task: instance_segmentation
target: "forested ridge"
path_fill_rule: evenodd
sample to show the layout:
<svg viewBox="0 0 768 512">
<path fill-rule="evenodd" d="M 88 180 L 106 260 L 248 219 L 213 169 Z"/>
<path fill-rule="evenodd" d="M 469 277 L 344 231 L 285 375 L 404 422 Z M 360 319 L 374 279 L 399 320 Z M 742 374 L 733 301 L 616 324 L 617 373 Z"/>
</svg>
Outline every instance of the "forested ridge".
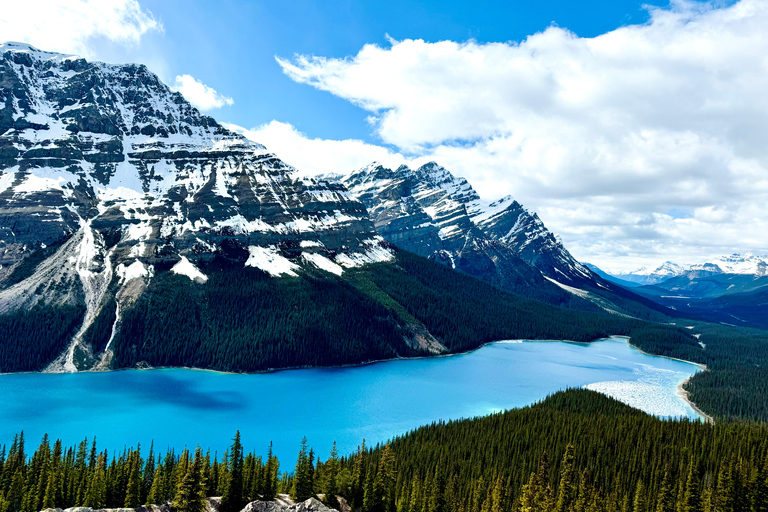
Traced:
<svg viewBox="0 0 768 512">
<path fill-rule="evenodd" d="M 44 438 L 31 457 L 26 451 L 23 433 L 8 447 L 0 447 L 0 512 L 35 512 L 44 508 L 80 506 L 116 508 L 170 502 L 178 512 L 202 512 L 205 497 L 222 496 L 221 512 L 237 512 L 251 500 L 269 500 L 283 491 L 299 501 L 318 494 L 331 506 L 338 506 L 337 497 L 343 497 L 356 511 L 373 512 L 752 512 L 768 510 L 768 425 L 745 422 L 710 424 L 694 421 L 662 421 L 595 392 L 572 390 L 555 394 L 537 405 L 474 419 L 434 423 L 368 450 L 363 441 L 357 451 L 341 458 L 334 447 L 323 462 L 303 439 L 296 462 L 286 467 L 272 455 L 271 444 L 265 455 L 245 454 L 238 431 L 228 452 L 219 456 L 200 449 L 161 453 L 137 447 L 111 453 L 86 440 L 71 448 Z"/>
<path fill-rule="evenodd" d="M 341 278 L 327 274 L 302 273 L 299 277 L 271 278 L 259 269 L 212 263 L 216 268 L 204 268 L 210 279 L 203 285 L 169 272 L 159 273 L 133 307 L 124 313 L 121 330 L 114 342 L 116 367 L 130 367 L 142 362 L 154 366 L 190 366 L 230 371 L 251 371 L 294 366 L 329 366 L 423 354 L 407 344 L 405 326 L 415 323 L 424 326 L 451 352 L 467 351 L 490 341 L 506 339 L 558 339 L 588 341 L 614 334 L 632 335 L 655 324 L 601 312 L 576 311 L 508 293 L 479 280 L 400 250 L 395 263 L 374 264 L 346 271 Z M 696 340 L 682 329 L 662 325 L 656 332 L 696 345 Z M 109 307 L 101 314 L 114 315 Z"/>
</svg>

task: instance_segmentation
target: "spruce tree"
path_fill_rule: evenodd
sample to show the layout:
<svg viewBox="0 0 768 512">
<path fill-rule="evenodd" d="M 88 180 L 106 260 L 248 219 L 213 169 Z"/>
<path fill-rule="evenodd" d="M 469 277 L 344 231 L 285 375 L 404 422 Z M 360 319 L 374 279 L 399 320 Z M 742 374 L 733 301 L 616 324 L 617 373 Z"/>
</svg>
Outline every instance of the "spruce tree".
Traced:
<svg viewBox="0 0 768 512">
<path fill-rule="evenodd" d="M 97 509 L 107 507 L 107 490 L 106 459 L 101 453 L 97 458 L 94 471 L 89 483 L 85 499 L 85 506 Z"/>
<path fill-rule="evenodd" d="M 221 507 L 221 512 L 239 512 L 244 504 L 243 501 L 243 449 L 240 438 L 240 433 L 238 429 L 233 440 L 229 455 L 228 471 L 229 473 L 227 482 L 222 496 Z"/>
<path fill-rule="evenodd" d="M 202 466 L 203 462 L 202 449 L 198 446 L 195 452 L 194 458 L 187 466 L 187 470 L 178 485 L 173 505 L 175 510 L 179 512 L 203 512 L 206 506 L 205 485 Z"/>
<path fill-rule="evenodd" d="M 498 476 L 494 485 L 491 497 L 492 504 L 490 508 L 490 512 L 505 512 L 506 496 L 506 490 L 502 478 Z"/>
<path fill-rule="evenodd" d="M 153 483 L 155 471 L 155 465 L 154 444 L 152 441 L 146 462 L 144 464 L 144 472 L 142 476 L 142 486 L 140 500 L 141 503 L 146 503 L 150 491 Z"/>
<path fill-rule="evenodd" d="M 267 456 L 267 462 L 264 471 L 263 490 L 264 488 L 262 499 L 265 500 L 272 500 L 275 498 L 277 491 L 277 475 L 279 471 L 279 463 L 277 459 L 273 454 L 273 444 L 271 441 L 270 443 Z"/>
<path fill-rule="evenodd" d="M 685 484 L 685 490 L 683 496 L 683 502 L 680 508 L 680 512 L 701 512 L 701 503 L 700 488 L 698 482 L 698 478 L 695 460 L 692 458 L 689 464 L 688 474 Z"/>
<path fill-rule="evenodd" d="M 307 443 L 307 438 L 303 437 L 295 468 L 292 487 L 290 493 L 292 499 L 297 502 L 302 502 L 313 496 L 311 465 L 308 454 Z"/>
<path fill-rule="evenodd" d="M 339 469 L 338 451 L 336 446 L 336 442 L 334 440 L 329 457 L 325 464 L 324 490 L 326 503 L 334 509 L 337 505 L 338 482 L 337 480 Z"/>
<path fill-rule="evenodd" d="M 408 512 L 422 512 L 422 488 L 421 481 L 417 473 L 414 473 L 411 482 L 411 489 Z"/>
<path fill-rule="evenodd" d="M 633 506 L 633 512 L 647 512 L 647 499 L 645 487 L 642 480 L 638 480 L 635 492 Z"/>
<path fill-rule="evenodd" d="M 160 505 L 165 502 L 165 496 L 163 495 L 164 485 L 164 466 L 159 462 L 154 473 L 154 477 L 147 497 L 146 504 L 149 505 Z"/>
<path fill-rule="evenodd" d="M 567 512 L 570 508 L 572 502 L 576 494 L 575 486 L 575 470 L 574 466 L 575 462 L 574 448 L 572 444 L 568 444 L 565 451 L 561 465 L 560 480 L 558 488 L 557 499 L 555 507 L 556 512 Z"/>
<path fill-rule="evenodd" d="M 663 480 L 657 496 L 655 512 L 674 512 L 673 502 L 670 488 L 671 484 L 669 466 L 665 470 Z"/>
<path fill-rule="evenodd" d="M 133 452 L 129 458 L 129 475 L 124 507 L 129 508 L 133 508 L 138 507 L 141 501 L 141 491 L 142 487 L 141 476 L 141 461 L 140 452 L 138 451 Z"/>
<path fill-rule="evenodd" d="M 365 484 L 365 456 L 366 452 L 365 443 L 365 439 L 363 439 L 362 444 L 358 448 L 353 467 L 352 484 L 352 495 L 350 498 L 350 505 L 354 508 L 360 508 L 363 504 L 363 500 Z"/>
</svg>

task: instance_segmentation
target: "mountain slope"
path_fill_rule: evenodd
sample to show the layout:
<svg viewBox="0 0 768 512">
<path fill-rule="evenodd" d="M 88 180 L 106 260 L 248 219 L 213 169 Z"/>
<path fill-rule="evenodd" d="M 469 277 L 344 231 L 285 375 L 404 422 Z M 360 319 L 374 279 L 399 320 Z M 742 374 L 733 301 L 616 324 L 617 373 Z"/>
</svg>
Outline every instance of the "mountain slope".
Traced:
<svg viewBox="0 0 768 512">
<path fill-rule="evenodd" d="M 122 313 L 133 305 L 159 271 L 170 271 L 202 283 L 209 277 L 199 270 L 205 263 L 219 257 L 275 275 L 296 275 L 302 269 L 322 268 L 335 273 L 367 263 L 392 260 L 393 253 L 368 220 L 366 208 L 338 185 L 296 176 L 296 171 L 258 145 L 221 127 L 214 119 L 202 115 L 181 96 L 160 82 L 145 66 L 92 63 L 76 57 L 44 52 L 20 43 L 0 44 L 0 309 L 5 314 L 42 308 L 84 308 L 82 324 L 64 353 L 48 368 L 57 371 L 109 365 L 113 354 L 110 337 L 100 353 L 82 341 L 105 307 L 113 308 L 114 332 L 119 332 Z"/>
<path fill-rule="evenodd" d="M 482 200 L 466 179 L 456 176 L 432 161 L 414 170 L 404 165 L 393 171 L 375 162 L 348 175 L 334 177 L 349 189 L 350 193 L 367 206 L 377 231 L 386 239 L 399 247 L 442 263 L 462 272 L 478 277 L 502 289 L 555 304 L 586 310 L 602 309 L 614 313 L 658 319 L 671 312 L 602 278 L 574 259 L 559 240 L 548 230 L 539 217 L 509 196 L 491 203 Z"/>
<path fill-rule="evenodd" d="M 492 203 L 483 202 L 465 178 L 455 177 L 442 167 L 432 162 L 413 170 L 405 166 L 392 170 L 375 163 L 340 179 L 350 192 L 367 206 L 376 227 L 385 238 L 408 250 L 424 255 L 449 260 L 453 269 L 462 264 L 460 260 L 470 258 L 473 253 L 501 250 L 535 268 L 544 275 L 570 285 L 577 285 L 593 279 L 591 272 L 574 259 L 534 213 L 527 210 L 510 196 Z"/>
</svg>

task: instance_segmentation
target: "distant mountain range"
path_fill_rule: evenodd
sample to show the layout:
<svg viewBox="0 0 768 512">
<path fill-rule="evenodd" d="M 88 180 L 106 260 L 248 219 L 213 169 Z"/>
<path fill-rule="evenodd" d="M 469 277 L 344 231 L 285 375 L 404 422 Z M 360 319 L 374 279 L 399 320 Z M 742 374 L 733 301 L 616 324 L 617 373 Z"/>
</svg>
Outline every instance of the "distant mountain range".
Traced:
<svg viewBox="0 0 768 512">
<path fill-rule="evenodd" d="M 642 269 L 627 273 L 610 275 L 588 264 L 592 270 L 615 283 L 631 288 L 633 292 L 649 298 L 660 304 L 687 315 L 714 321 L 765 328 L 768 327 L 768 257 L 745 253 L 716 258 L 710 262 L 685 266 L 670 262 L 666 262 L 654 270 Z"/>
<path fill-rule="evenodd" d="M 768 275 L 768 256 L 758 256 L 750 253 L 719 257 L 707 263 L 688 265 L 681 265 L 668 261 L 653 270 L 645 267 L 629 272 L 608 274 L 612 277 L 640 285 L 652 285 L 674 277 L 685 275 L 696 277 L 703 277 L 708 275 L 727 274 L 750 275 L 760 277 Z"/>
</svg>

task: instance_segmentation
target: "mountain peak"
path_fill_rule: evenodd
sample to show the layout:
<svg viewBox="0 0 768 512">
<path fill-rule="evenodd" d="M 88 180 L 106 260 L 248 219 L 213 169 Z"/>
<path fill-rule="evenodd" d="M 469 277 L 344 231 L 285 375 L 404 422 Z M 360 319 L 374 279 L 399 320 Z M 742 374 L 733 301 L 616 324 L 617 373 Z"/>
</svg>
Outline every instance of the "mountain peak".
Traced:
<svg viewBox="0 0 768 512">
<path fill-rule="evenodd" d="M 163 271 L 174 269 L 204 284 L 206 263 L 222 257 L 231 265 L 254 266 L 270 275 L 295 275 L 299 269 L 340 272 L 347 268 L 394 257 L 387 243 L 376 233 L 364 206 L 337 183 L 295 176 L 297 172 L 259 144 L 223 127 L 214 119 L 204 115 L 143 65 L 93 62 L 43 51 L 23 43 L 4 43 L 0 48 L 0 110 L 0 218 L 5 219 L 0 228 L 0 312 L 43 305 L 84 305 L 88 308 L 83 333 L 98 314 L 106 296 L 130 285 L 137 294 Z M 39 271 L 10 287 L 1 286 L 18 265 L 34 253 L 46 258 Z M 76 367 L 71 351 L 53 367 L 73 371 Z"/>
<path fill-rule="evenodd" d="M 386 239 L 405 249 L 449 264 L 455 268 L 471 268 L 486 278 L 490 267 L 498 266 L 500 273 L 510 272 L 508 268 L 518 266 L 518 272 L 537 272 L 531 269 L 521 270 L 526 265 L 533 266 L 548 277 L 573 284 L 591 280 L 592 276 L 587 268 L 574 260 L 557 237 L 550 233 L 536 214 L 527 210 L 510 195 L 493 202 L 483 201 L 465 178 L 457 177 L 436 162 L 427 162 L 414 170 L 403 164 L 394 171 L 374 163 L 352 173 L 341 180 L 354 196 L 366 204 L 377 229 Z"/>
</svg>

